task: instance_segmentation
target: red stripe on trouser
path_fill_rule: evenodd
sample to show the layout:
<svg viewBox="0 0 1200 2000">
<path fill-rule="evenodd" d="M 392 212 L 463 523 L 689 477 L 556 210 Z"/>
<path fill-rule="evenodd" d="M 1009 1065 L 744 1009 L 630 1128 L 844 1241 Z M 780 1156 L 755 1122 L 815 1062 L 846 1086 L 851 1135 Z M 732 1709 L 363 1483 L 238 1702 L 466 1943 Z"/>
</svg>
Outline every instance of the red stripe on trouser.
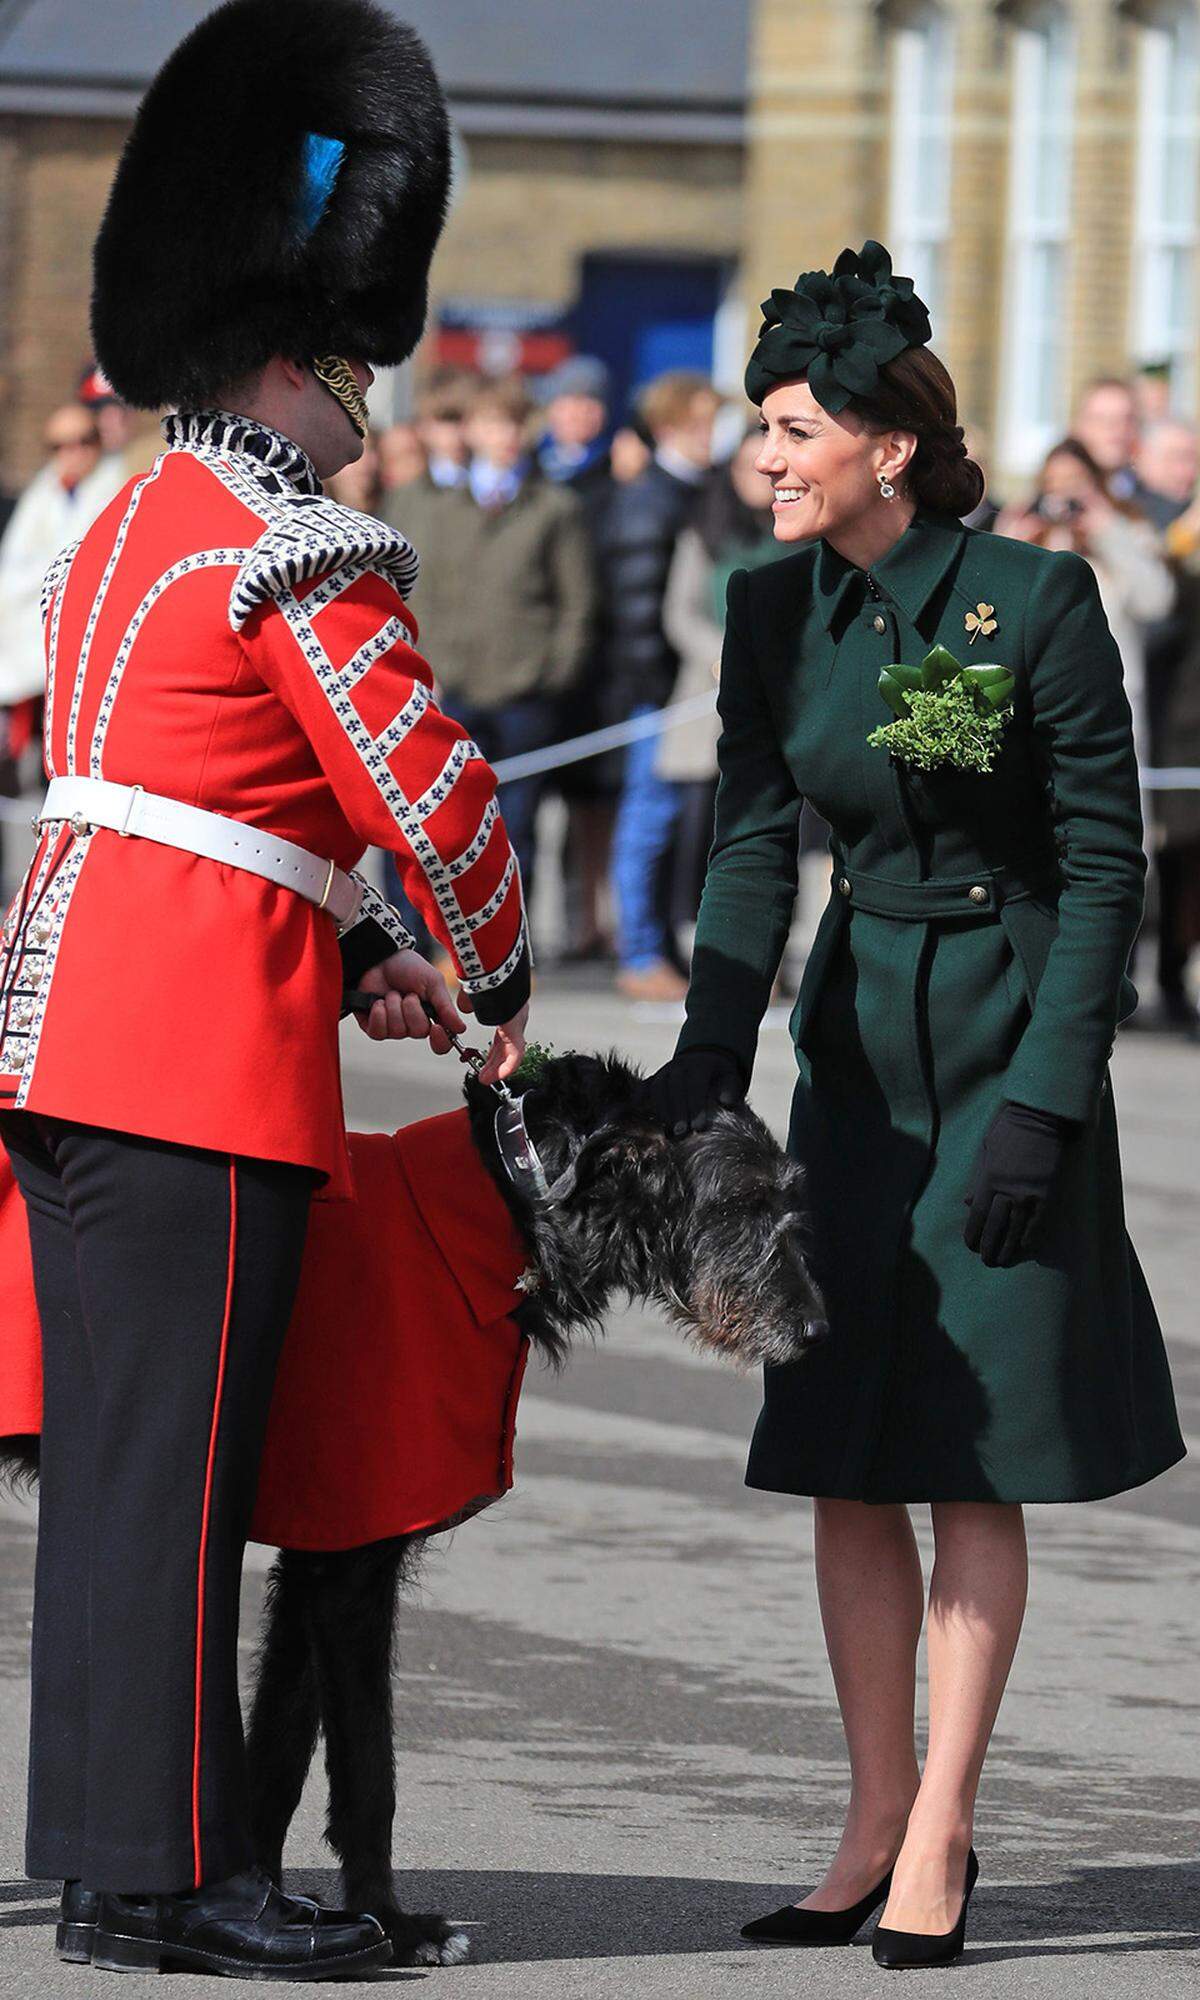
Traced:
<svg viewBox="0 0 1200 2000">
<path fill-rule="evenodd" d="M 192 1809 L 195 1886 L 199 1887 L 203 1879 L 200 1821 L 204 1614 L 207 1545 L 215 1463 L 233 1298 L 237 1235 L 237 1201 L 236 1162 L 232 1157 L 229 1164 L 230 1186 L 230 1208 L 227 1280 L 207 1463 L 198 1560 Z"/>
</svg>

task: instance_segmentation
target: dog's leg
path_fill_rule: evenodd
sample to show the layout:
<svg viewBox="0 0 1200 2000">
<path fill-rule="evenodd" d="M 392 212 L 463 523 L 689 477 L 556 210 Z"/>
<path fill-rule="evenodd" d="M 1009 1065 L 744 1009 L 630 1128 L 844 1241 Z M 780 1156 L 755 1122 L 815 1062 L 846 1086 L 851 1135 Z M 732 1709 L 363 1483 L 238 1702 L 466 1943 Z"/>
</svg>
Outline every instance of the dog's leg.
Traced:
<svg viewBox="0 0 1200 2000">
<path fill-rule="evenodd" d="M 376 1916 L 391 1938 L 396 1965 L 458 1963 L 467 1955 L 466 1938 L 441 1916 L 403 1914 L 396 1898 L 391 1859 L 392 1830 L 395 1808 L 394 1726 L 391 1673 L 397 1588 L 410 1542 L 399 1538 L 323 1558 L 315 1572 L 313 1619 L 321 1726 L 324 1734 L 330 1798 L 327 1835 L 342 1868 L 344 1907 Z"/>
<path fill-rule="evenodd" d="M 281 1878 L 283 1843 L 301 1796 L 315 1746 L 318 1728 L 317 1685 L 309 1611 L 312 1557 L 285 1550 L 277 1556 L 266 1585 L 265 1629 L 257 1660 L 257 1672 L 247 1736 L 247 1758 L 251 1823 L 257 1858 L 278 1884 Z"/>
</svg>

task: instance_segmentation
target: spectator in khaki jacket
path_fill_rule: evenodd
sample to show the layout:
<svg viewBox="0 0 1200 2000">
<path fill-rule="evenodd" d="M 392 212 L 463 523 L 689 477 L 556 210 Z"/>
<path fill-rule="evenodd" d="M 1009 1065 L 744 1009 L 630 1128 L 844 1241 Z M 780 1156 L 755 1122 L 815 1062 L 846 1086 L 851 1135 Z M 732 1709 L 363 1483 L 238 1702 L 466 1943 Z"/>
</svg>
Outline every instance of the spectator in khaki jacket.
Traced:
<svg viewBox="0 0 1200 2000">
<path fill-rule="evenodd" d="M 533 402 L 519 380 L 480 384 L 465 422 L 470 458 L 466 484 L 440 488 L 425 480 L 384 498 L 383 513 L 411 539 L 421 556 L 421 572 L 411 600 L 420 625 L 422 651 L 438 661 L 443 706 L 467 728 L 490 763 L 546 746 L 558 737 L 564 695 L 577 680 L 587 655 L 596 605 L 591 544 L 581 503 L 573 493 L 544 479 L 528 449 Z M 499 801 L 529 897 L 534 865 L 534 822 L 544 780 L 537 777 L 502 786 Z"/>
</svg>

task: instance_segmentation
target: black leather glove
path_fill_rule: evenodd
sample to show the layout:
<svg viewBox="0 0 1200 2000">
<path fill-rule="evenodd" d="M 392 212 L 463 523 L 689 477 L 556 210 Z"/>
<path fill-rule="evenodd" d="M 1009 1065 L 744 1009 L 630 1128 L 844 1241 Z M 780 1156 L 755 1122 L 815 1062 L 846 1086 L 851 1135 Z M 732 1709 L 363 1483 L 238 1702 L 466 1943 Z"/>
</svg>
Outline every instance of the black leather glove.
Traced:
<svg viewBox="0 0 1200 2000">
<path fill-rule="evenodd" d="M 972 1189 L 966 1200 L 969 1209 L 963 1239 L 988 1267 L 1010 1267 L 1028 1253 L 1041 1225 L 1068 1146 L 1080 1128 L 1077 1122 L 1007 1100 L 995 1115 L 984 1138 L 976 1165 Z"/>
<path fill-rule="evenodd" d="M 734 1107 L 745 1099 L 747 1084 L 738 1061 L 727 1049 L 697 1045 L 676 1055 L 644 1084 L 646 1104 L 672 1137 L 679 1138 L 706 1129 L 716 1106 Z"/>
</svg>

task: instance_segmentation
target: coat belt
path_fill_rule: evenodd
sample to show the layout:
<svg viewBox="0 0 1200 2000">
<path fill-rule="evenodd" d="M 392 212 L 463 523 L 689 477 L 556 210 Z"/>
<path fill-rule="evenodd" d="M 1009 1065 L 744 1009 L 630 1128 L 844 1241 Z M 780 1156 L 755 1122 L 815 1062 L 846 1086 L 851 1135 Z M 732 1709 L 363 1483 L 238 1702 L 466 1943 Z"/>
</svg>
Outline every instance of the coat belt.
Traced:
<svg viewBox="0 0 1200 2000">
<path fill-rule="evenodd" d="M 293 891 L 328 912 L 341 932 L 355 921 L 361 900 L 361 885 L 336 865 L 287 840 L 224 815 L 131 787 L 98 778 L 67 776 L 52 779 L 35 824 L 69 822 L 78 836 L 103 827 L 126 837 L 141 838 L 229 865 Z"/>
<path fill-rule="evenodd" d="M 1017 871 L 1008 867 L 957 878 L 935 878 L 917 882 L 901 882 L 851 869 L 834 850 L 834 892 L 853 909 L 900 920 L 919 921 L 941 918 L 963 918 L 996 916 L 1005 904 L 1041 895 L 1054 903 L 1057 899 L 1057 884 L 1044 870 Z"/>
</svg>

